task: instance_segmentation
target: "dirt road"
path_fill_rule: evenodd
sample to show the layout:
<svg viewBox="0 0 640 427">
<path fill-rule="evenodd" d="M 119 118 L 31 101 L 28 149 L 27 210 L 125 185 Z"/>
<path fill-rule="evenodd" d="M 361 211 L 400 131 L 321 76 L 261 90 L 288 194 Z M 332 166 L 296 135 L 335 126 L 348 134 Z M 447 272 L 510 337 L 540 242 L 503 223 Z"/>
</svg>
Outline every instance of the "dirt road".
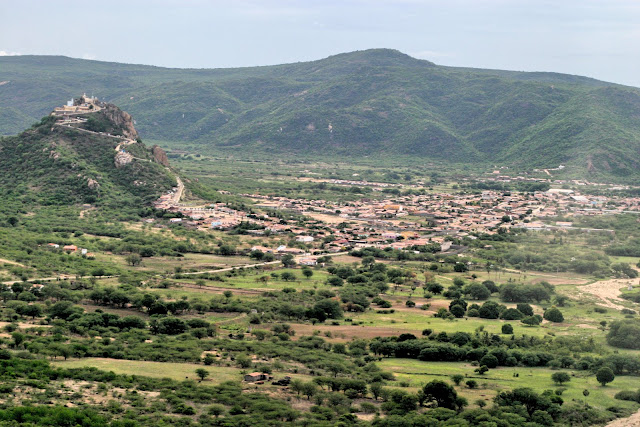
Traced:
<svg viewBox="0 0 640 427">
<path fill-rule="evenodd" d="M 640 427 L 640 411 L 627 418 L 618 419 L 606 425 L 605 427 Z"/>
</svg>

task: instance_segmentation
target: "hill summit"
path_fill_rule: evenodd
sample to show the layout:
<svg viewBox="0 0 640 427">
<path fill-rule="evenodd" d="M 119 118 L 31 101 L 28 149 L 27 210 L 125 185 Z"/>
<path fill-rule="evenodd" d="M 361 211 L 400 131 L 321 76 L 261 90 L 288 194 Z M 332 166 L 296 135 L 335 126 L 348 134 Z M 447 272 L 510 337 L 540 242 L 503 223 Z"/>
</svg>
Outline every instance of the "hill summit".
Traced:
<svg viewBox="0 0 640 427">
<path fill-rule="evenodd" d="M 68 205 L 88 203 L 97 207 L 138 206 L 148 204 L 176 185 L 175 179 L 169 171 L 166 155 L 159 147 L 147 148 L 139 138 L 131 116 L 114 105 L 84 95 L 69 101 L 17 136 L 0 139 L 0 185 L 13 198 L 19 198 L 27 205 Z"/>
<path fill-rule="evenodd" d="M 53 90 L 58 97 L 87 86 L 136 115 L 141 136 L 181 144 L 190 151 L 250 155 L 268 154 L 359 159 L 363 156 L 408 158 L 486 166 L 493 165 L 509 166 L 521 170 L 563 167 L 565 177 L 635 179 L 640 173 L 640 90 L 578 76 L 553 73 L 533 73 L 438 66 L 391 49 L 374 49 L 335 55 L 321 60 L 264 67 L 204 70 L 163 68 L 54 57 L 0 57 L 5 84 L 0 86 L 0 132 L 6 133 L 42 109 Z"/>
</svg>

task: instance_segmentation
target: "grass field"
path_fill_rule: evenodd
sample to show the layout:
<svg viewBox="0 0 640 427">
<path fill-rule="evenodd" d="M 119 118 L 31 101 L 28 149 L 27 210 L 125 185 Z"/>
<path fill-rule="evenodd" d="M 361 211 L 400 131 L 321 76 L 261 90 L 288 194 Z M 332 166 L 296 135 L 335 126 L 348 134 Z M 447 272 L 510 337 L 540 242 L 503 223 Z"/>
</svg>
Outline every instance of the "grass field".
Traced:
<svg viewBox="0 0 640 427">
<path fill-rule="evenodd" d="M 559 371 L 543 368 L 505 367 L 491 370 L 483 376 L 474 373 L 475 366 L 465 363 L 441 362 L 423 362 L 411 359 L 385 359 L 377 364 L 385 370 L 393 372 L 399 381 L 408 382 L 410 388 L 417 389 L 431 380 L 438 379 L 452 383 L 450 376 L 456 374 L 460 374 L 466 377 L 461 384 L 455 389 L 471 403 L 479 399 L 490 401 L 499 391 L 522 387 L 528 387 L 540 392 L 549 389 L 558 389 L 551 379 L 552 374 Z M 596 380 L 595 375 L 582 371 L 563 370 L 571 375 L 571 380 L 562 386 L 565 390 L 562 395 L 565 402 L 572 401 L 586 402 L 593 406 L 603 409 L 612 406 L 622 407 L 632 411 L 637 410 L 640 406 L 636 403 L 614 399 L 614 395 L 620 390 L 637 390 L 640 383 L 640 378 L 631 376 L 617 376 L 613 382 L 602 388 Z M 478 388 L 473 390 L 463 385 L 468 379 L 474 379 L 478 384 Z M 585 398 L 582 390 L 589 390 L 589 396 Z M 520 374 L 515 378 L 514 373 Z"/>
<path fill-rule="evenodd" d="M 117 374 L 146 376 L 156 378 L 168 378 L 176 380 L 192 379 L 197 381 L 196 369 L 203 368 L 207 370 L 210 375 L 204 382 L 211 384 L 218 384 L 227 381 L 242 381 L 244 373 L 252 371 L 233 367 L 211 366 L 207 366 L 200 364 L 121 360 L 117 359 L 99 358 L 85 358 L 83 359 L 70 359 L 66 361 L 53 361 L 52 363 L 56 366 L 67 368 L 94 367 L 107 372 L 111 371 Z M 273 373 L 274 378 L 279 378 L 286 375 L 306 381 L 310 380 L 310 377 L 306 375 L 287 373 Z"/>
<path fill-rule="evenodd" d="M 210 381 L 218 383 L 226 381 L 236 381 L 242 379 L 241 368 L 209 366 L 196 364 L 124 360 L 103 358 L 86 358 L 84 359 L 70 359 L 66 361 L 56 361 L 52 362 L 54 365 L 66 368 L 93 367 L 106 371 L 112 371 L 117 374 L 136 375 L 158 378 L 170 378 L 175 380 L 194 379 L 198 379 L 195 370 L 199 368 L 203 368 L 210 372 Z"/>
</svg>

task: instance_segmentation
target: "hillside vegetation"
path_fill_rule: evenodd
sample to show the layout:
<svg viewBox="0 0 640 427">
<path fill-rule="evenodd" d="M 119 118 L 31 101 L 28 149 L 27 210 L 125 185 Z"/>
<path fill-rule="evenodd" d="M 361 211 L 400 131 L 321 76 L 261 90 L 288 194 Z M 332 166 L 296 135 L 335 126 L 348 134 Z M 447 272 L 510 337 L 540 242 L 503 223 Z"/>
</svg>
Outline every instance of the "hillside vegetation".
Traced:
<svg viewBox="0 0 640 427">
<path fill-rule="evenodd" d="M 30 56 L 1 58 L 0 113 L 0 133 L 14 134 L 62 100 L 83 91 L 92 92 L 123 107 L 137 118 L 137 127 L 143 137 L 166 141 L 180 141 L 191 150 L 242 155 L 269 153 L 321 156 L 405 156 L 459 163 L 510 165 L 519 169 L 567 166 L 568 175 L 594 179 L 603 178 L 631 179 L 639 173 L 640 129 L 640 90 L 577 76 L 548 73 L 529 73 L 444 67 L 391 50 L 379 49 L 337 55 L 317 61 L 266 67 L 209 70 L 175 69 L 80 60 L 62 57 Z"/>
<path fill-rule="evenodd" d="M 166 190 L 175 185 L 175 179 L 160 165 L 155 163 L 150 151 L 140 142 L 127 145 L 126 150 L 135 157 L 130 163 L 117 167 L 115 163 L 116 147 L 120 140 L 113 138 L 56 125 L 54 117 L 48 116 L 17 136 L 0 138 L 0 184 L 5 201 L 25 206 L 65 206 L 81 203 L 89 203 L 97 207 L 121 209 L 125 206 L 138 208 L 154 200 Z M 86 123 L 113 131 L 116 127 L 98 112 Z"/>
</svg>

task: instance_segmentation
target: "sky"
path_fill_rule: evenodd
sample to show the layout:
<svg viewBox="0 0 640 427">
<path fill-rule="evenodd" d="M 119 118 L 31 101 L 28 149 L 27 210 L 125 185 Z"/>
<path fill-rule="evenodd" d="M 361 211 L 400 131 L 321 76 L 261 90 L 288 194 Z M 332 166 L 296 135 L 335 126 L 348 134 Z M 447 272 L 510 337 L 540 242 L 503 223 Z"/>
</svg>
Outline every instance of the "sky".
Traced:
<svg viewBox="0 0 640 427">
<path fill-rule="evenodd" d="M 550 71 L 588 76 L 607 81 L 640 87 L 640 0 L 261 0 L 114 0 L 100 1 L 0 0 L 0 55 L 34 54 L 63 55 L 80 58 L 184 68 L 219 68 L 277 64 L 320 59 L 334 54 L 372 48 L 393 48 L 413 56 L 443 65 L 528 71 Z"/>
</svg>

